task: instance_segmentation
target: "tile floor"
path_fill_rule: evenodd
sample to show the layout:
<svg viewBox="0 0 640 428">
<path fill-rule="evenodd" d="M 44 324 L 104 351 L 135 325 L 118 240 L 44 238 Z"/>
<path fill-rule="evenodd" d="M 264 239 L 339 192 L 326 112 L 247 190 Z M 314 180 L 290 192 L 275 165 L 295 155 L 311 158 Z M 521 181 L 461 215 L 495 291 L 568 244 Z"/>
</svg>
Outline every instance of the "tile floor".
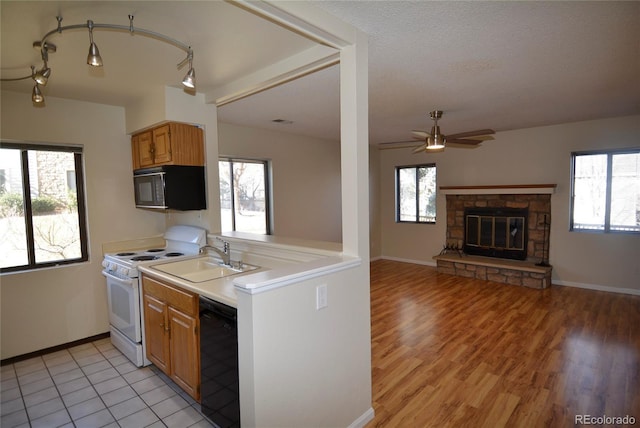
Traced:
<svg viewBox="0 0 640 428">
<path fill-rule="evenodd" d="M 22 427 L 86 427 L 90 428 L 107 427 L 213 427 L 199 412 L 200 406 L 154 366 L 137 368 L 113 346 L 108 338 L 1 367 L 1 419 L 0 424 L 1 428 Z"/>
</svg>

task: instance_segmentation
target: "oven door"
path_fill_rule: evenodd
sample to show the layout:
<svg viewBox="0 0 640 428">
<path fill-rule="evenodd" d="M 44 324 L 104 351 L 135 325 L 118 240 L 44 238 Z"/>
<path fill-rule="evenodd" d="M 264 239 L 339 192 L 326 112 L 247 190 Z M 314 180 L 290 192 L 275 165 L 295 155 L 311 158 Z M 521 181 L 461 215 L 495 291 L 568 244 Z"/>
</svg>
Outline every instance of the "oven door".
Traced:
<svg viewBox="0 0 640 428">
<path fill-rule="evenodd" d="M 140 291 L 138 278 L 121 278 L 103 270 L 102 274 L 106 277 L 107 285 L 109 314 L 110 324 L 122 333 L 133 342 L 138 343 L 142 342 L 140 308 Z"/>
</svg>

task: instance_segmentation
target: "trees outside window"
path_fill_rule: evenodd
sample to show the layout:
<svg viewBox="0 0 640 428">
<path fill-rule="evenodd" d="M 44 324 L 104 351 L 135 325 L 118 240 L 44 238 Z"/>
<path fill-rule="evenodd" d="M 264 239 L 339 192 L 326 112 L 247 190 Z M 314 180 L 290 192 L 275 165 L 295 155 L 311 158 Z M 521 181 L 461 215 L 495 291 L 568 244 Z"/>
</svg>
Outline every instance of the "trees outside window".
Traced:
<svg viewBox="0 0 640 428">
<path fill-rule="evenodd" d="M 435 164 L 429 164 L 425 165 L 396 167 L 396 222 L 402 222 L 427 223 L 435 223 L 436 219 L 436 168 Z"/>
<path fill-rule="evenodd" d="M 628 150 L 585 152 L 577 152 L 572 154 L 571 230 L 579 230 L 609 232 L 640 232 L 640 149 Z"/>
<path fill-rule="evenodd" d="M 9 142 L 2 142 L 0 149 L 0 169 L 3 173 L 0 189 L 0 251 L 3 255 L 0 266 L 3 272 L 26 270 L 84 261 L 88 260 L 86 221 L 82 164 L 82 149 L 78 147 L 40 145 Z"/>
<path fill-rule="evenodd" d="M 219 162 L 221 218 L 222 232 L 229 231 L 235 231 L 262 234 L 270 234 L 270 216 L 269 195 L 268 162 L 260 160 L 221 158 Z"/>
</svg>

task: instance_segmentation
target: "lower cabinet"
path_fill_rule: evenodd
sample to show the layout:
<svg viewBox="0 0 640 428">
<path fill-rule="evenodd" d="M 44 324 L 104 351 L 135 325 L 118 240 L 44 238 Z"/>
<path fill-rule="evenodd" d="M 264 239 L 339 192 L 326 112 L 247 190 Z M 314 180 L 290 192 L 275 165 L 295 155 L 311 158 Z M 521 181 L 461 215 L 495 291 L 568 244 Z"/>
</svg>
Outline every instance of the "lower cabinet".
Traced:
<svg viewBox="0 0 640 428">
<path fill-rule="evenodd" d="M 146 350 L 147 358 L 196 400 L 200 401 L 200 369 L 198 295 L 150 277 L 143 275 L 143 294 Z"/>
</svg>

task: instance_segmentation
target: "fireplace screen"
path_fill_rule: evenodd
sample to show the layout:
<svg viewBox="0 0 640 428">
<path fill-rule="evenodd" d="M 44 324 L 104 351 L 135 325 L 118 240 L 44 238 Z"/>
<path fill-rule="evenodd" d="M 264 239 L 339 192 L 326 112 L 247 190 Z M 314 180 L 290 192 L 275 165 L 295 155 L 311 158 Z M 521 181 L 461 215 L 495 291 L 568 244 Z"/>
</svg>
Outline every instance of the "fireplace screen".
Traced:
<svg viewBox="0 0 640 428">
<path fill-rule="evenodd" d="M 512 259 L 525 259 L 527 244 L 527 209 L 508 209 L 502 208 L 500 209 L 468 209 L 465 213 L 465 238 L 464 251 L 469 254 Z"/>
</svg>

